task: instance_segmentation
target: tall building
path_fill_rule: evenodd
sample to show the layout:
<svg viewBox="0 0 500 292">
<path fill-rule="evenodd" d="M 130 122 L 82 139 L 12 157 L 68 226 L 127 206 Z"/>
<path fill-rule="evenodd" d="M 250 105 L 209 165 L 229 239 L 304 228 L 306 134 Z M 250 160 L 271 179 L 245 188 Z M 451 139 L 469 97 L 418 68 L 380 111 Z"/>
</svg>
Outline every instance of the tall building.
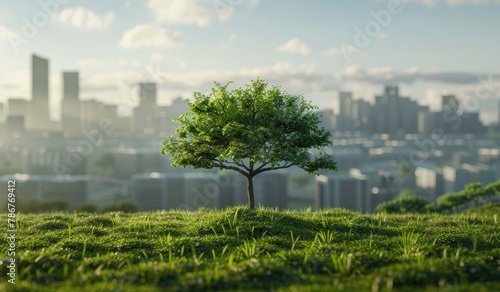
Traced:
<svg viewBox="0 0 500 292">
<path fill-rule="evenodd" d="M 417 194 L 422 196 L 431 201 L 433 201 L 444 193 L 444 183 L 443 174 L 442 170 L 435 166 L 431 166 L 427 166 L 417 167 L 415 171 L 416 175 L 416 184 Z"/>
<path fill-rule="evenodd" d="M 146 134 L 155 134 L 155 127 L 157 127 L 155 119 L 157 115 L 157 98 L 156 83 L 139 83 L 139 102 L 138 106 L 134 111 L 135 127 L 135 131 L 139 133 Z"/>
<path fill-rule="evenodd" d="M 254 199 L 255 206 L 260 206 L 275 208 L 287 208 L 288 194 L 288 178 L 287 174 L 273 172 L 275 173 L 267 173 L 255 176 L 253 179 Z M 227 206 L 244 204 L 248 204 L 247 189 L 247 180 L 244 176 L 237 174 L 228 176 L 228 184 L 221 184 L 221 207 Z"/>
<path fill-rule="evenodd" d="M 352 102 L 351 114 L 353 122 L 354 130 L 365 132 L 369 132 L 369 124 L 368 124 L 371 108 L 370 103 L 362 99 L 358 99 L 358 100 Z"/>
<path fill-rule="evenodd" d="M 452 111 L 456 112 L 458 110 L 459 106 L 459 102 L 455 95 L 443 95 L 442 98 L 442 110 L 443 112 Z"/>
<path fill-rule="evenodd" d="M 0 176 L 0 186 L 6 189 L 7 181 L 14 179 L 16 180 L 16 196 L 22 199 L 24 203 L 28 203 L 31 200 L 46 201 L 59 200 L 63 200 L 69 203 L 69 208 L 73 209 L 80 204 L 87 201 L 88 187 L 90 178 L 84 175 L 78 176 L 68 176 L 63 178 L 53 175 L 38 175 L 16 174 L 12 176 Z"/>
<path fill-rule="evenodd" d="M 337 116 L 336 129 L 340 131 L 349 131 L 353 130 L 352 128 L 353 124 L 352 117 L 352 92 L 339 92 L 339 113 Z"/>
<path fill-rule="evenodd" d="M 5 118 L 5 114 L 4 105 L 3 103 L 0 103 L 0 123 L 4 123 Z"/>
<path fill-rule="evenodd" d="M 36 55 L 32 55 L 32 64 L 31 62 L 32 70 L 32 99 L 30 105 L 30 109 L 27 121 L 28 130 L 46 130 L 50 128 L 49 107 L 49 61 Z"/>
<path fill-rule="evenodd" d="M 411 100 L 407 97 L 403 97 L 399 99 L 400 103 L 400 110 L 401 114 L 400 119 L 400 127 L 405 133 L 409 133 L 413 134 L 418 132 L 418 114 L 419 108 L 417 102 Z"/>
<path fill-rule="evenodd" d="M 157 90 L 156 83 L 140 83 L 139 86 L 139 95 L 140 99 L 139 103 L 139 107 L 148 109 L 152 109 L 156 107 L 157 101 Z"/>
<path fill-rule="evenodd" d="M 148 173 L 146 174 L 137 174 L 132 176 L 132 199 L 139 207 L 141 211 L 178 209 L 191 210 L 195 210 L 202 207 L 212 208 L 219 207 L 219 183 L 217 175 L 206 173 Z"/>
<path fill-rule="evenodd" d="M 400 103 L 399 90 L 397 86 L 386 86 L 384 90 L 384 95 L 387 99 L 388 102 L 386 106 L 388 125 L 388 133 L 394 133 L 402 128 L 401 121 L 402 114 L 401 112 Z"/>
<path fill-rule="evenodd" d="M 324 129 L 330 131 L 332 130 L 333 110 L 329 109 L 327 110 L 322 110 L 317 112 L 317 113 L 319 116 L 321 123 L 319 124 L 319 128 L 320 127 L 326 128 Z"/>
<path fill-rule="evenodd" d="M 9 98 L 7 101 L 7 116 L 21 116 L 26 118 L 28 114 L 28 107 L 29 103 L 27 100 L 19 98 Z"/>
<path fill-rule="evenodd" d="M 315 209 L 330 208 L 344 208 L 356 211 L 372 212 L 374 208 L 371 201 L 372 193 L 371 188 L 366 177 L 364 176 L 355 177 L 350 175 L 336 174 L 330 174 L 329 176 L 321 175 L 315 179 L 318 185 L 315 200 Z"/>
<path fill-rule="evenodd" d="M 63 72 L 63 96 L 61 108 L 62 127 L 63 131 L 70 133 L 72 136 L 79 135 L 81 131 L 80 122 L 80 112 L 79 89 L 79 72 Z"/>
</svg>

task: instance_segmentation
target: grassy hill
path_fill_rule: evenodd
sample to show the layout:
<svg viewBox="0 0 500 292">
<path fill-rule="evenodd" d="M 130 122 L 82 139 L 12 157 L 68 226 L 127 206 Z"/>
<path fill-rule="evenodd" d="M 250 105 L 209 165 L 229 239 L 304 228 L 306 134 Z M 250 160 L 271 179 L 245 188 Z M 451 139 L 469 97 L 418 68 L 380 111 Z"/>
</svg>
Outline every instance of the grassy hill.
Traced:
<svg viewBox="0 0 500 292">
<path fill-rule="evenodd" d="M 431 291 L 500 291 L 500 221 L 497 208 L 490 208 L 491 212 L 469 210 L 467 214 L 448 215 L 364 215 L 337 209 L 318 212 L 279 212 L 268 209 L 249 210 L 239 207 L 221 211 L 187 212 L 181 211 L 138 213 L 79 214 L 55 213 L 39 215 L 19 215 L 16 254 L 18 266 L 16 285 L 8 284 L 6 263 L 1 265 L 0 290 L 17 291 L 175 291 L 209 290 L 344 291 L 404 291 L 425 289 Z M 4 244 L 1 250 L 5 258 L 8 247 Z M 3 212 L 2 220 L 7 223 L 7 216 Z"/>
</svg>

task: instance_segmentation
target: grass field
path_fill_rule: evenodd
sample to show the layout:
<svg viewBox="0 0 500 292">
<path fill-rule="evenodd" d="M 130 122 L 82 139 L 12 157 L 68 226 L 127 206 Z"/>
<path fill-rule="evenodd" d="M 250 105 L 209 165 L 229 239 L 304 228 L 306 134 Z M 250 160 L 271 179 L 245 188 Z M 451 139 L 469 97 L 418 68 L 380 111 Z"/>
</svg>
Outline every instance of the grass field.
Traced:
<svg viewBox="0 0 500 292">
<path fill-rule="evenodd" d="M 337 209 L 314 212 L 284 212 L 267 209 L 248 210 L 240 207 L 219 211 L 188 212 L 180 211 L 125 214 L 121 213 L 93 214 L 54 213 L 39 215 L 19 215 L 16 248 L 17 280 L 15 285 L 8 283 L 6 263 L 1 264 L 1 291 L 171 291 L 249 290 L 304 291 L 404 291 L 425 289 L 431 291 L 500 291 L 500 220 L 498 204 L 456 215 L 365 215 Z M 8 246 L 2 245 L 2 257 L 6 258 Z M 3 213 L 1 219 L 7 223 L 7 215 Z"/>
</svg>

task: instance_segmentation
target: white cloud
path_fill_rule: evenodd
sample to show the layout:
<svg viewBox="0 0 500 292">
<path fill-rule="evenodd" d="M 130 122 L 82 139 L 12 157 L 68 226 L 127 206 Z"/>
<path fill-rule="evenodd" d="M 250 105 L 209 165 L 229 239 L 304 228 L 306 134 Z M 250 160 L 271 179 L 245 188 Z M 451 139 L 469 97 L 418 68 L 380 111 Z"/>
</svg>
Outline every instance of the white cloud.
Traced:
<svg viewBox="0 0 500 292">
<path fill-rule="evenodd" d="M 367 57 L 367 53 L 362 53 L 360 50 L 355 47 L 351 45 L 347 45 L 343 47 L 334 47 L 327 49 L 322 52 L 322 56 L 327 57 L 343 56 L 347 58 L 347 57 L 351 58 L 352 57 L 359 59 Z"/>
<path fill-rule="evenodd" d="M 222 22 L 226 21 L 232 17 L 236 9 L 254 9 L 260 2 L 260 0 L 248 0 L 244 1 L 240 0 L 236 1 L 230 0 L 149 0 L 147 3 L 147 7 L 153 12 L 157 23 L 189 24 L 203 27 L 208 25 L 217 19 Z"/>
<path fill-rule="evenodd" d="M 14 38 L 18 38 L 19 36 L 15 33 L 13 32 L 8 28 L 6 26 L 0 25 L 0 41 L 8 41 Z"/>
<path fill-rule="evenodd" d="M 158 47 L 169 47 L 178 43 L 180 36 L 180 32 L 172 32 L 165 29 L 161 27 L 156 25 L 146 24 L 142 24 L 134 27 L 126 31 L 123 36 L 120 42 L 120 46 L 124 48 L 134 48 L 143 46 Z"/>
<path fill-rule="evenodd" d="M 232 35 L 231 33 L 228 39 L 229 42 L 231 42 L 235 41 L 238 35 L 236 33 L 232 33 Z"/>
<path fill-rule="evenodd" d="M 130 66 L 135 68 L 139 68 L 141 65 L 140 61 L 136 59 L 121 59 L 117 61 L 117 65 L 122 67 L 126 67 Z"/>
<path fill-rule="evenodd" d="M 249 0 L 249 7 L 252 8 L 256 7 L 260 2 L 260 0 Z"/>
<path fill-rule="evenodd" d="M 148 61 L 151 63 L 159 63 L 164 61 L 164 56 L 162 54 L 155 52 L 149 56 Z"/>
<path fill-rule="evenodd" d="M 83 59 L 78 61 L 78 65 L 81 67 L 97 67 L 108 66 L 112 64 L 111 60 L 104 59 L 90 58 L 88 59 Z"/>
<path fill-rule="evenodd" d="M 389 67 L 382 67 L 365 69 L 355 65 L 346 68 L 337 75 L 344 81 L 349 81 L 364 82 L 376 84 L 395 83 L 403 83 L 410 84 L 418 82 L 431 82 L 447 84 L 462 85 L 480 84 L 480 74 L 472 72 L 453 72 L 436 70 L 430 71 L 420 71 L 414 67 L 404 71 L 397 71 Z M 490 74 L 494 84 L 500 83 L 495 80 L 500 80 L 500 72 Z"/>
<path fill-rule="evenodd" d="M 448 5 L 480 5 L 489 4 L 491 0 L 445 0 L 444 3 Z M 430 7 L 435 6 L 444 1 L 438 0 L 402 0 L 402 3 L 407 4 L 411 3 L 412 4 L 422 4 Z M 500 3 L 500 1 L 496 0 L 497 3 Z"/>
<path fill-rule="evenodd" d="M 475 5 L 488 4 L 489 2 L 489 0 L 447 0 L 447 3 L 451 5 Z"/>
<path fill-rule="evenodd" d="M 285 53 L 296 54 L 309 55 L 311 51 L 310 47 L 305 43 L 303 42 L 298 38 L 293 38 L 281 45 L 276 48 L 276 52 Z"/>
<path fill-rule="evenodd" d="M 226 42 L 220 47 L 223 49 L 224 49 L 228 48 L 229 44 L 233 43 L 237 38 L 239 36 L 235 33 L 231 33 L 228 38 Z"/>
<path fill-rule="evenodd" d="M 147 2 L 147 7 L 151 9 L 155 14 L 155 18 L 157 22 L 162 23 L 189 24 L 194 24 L 200 26 L 206 26 L 211 22 L 216 15 L 214 7 L 201 5 L 197 0 L 151 0 Z"/>
<path fill-rule="evenodd" d="M 422 4 L 428 6 L 434 6 L 440 2 L 440 0 L 402 0 L 402 3 L 406 4 L 410 3 L 415 4 Z"/>
<path fill-rule="evenodd" d="M 66 25 L 70 25 L 79 29 L 88 30 L 101 30 L 109 27 L 115 18 L 115 14 L 113 12 L 109 12 L 102 16 L 97 15 L 91 10 L 80 7 L 75 7 L 73 8 L 66 8 L 58 14 L 53 16 L 52 19 L 54 22 L 61 23 Z"/>
<path fill-rule="evenodd" d="M 383 40 L 387 38 L 388 38 L 388 33 L 384 32 L 380 32 L 380 33 L 377 37 L 378 39 Z"/>
</svg>

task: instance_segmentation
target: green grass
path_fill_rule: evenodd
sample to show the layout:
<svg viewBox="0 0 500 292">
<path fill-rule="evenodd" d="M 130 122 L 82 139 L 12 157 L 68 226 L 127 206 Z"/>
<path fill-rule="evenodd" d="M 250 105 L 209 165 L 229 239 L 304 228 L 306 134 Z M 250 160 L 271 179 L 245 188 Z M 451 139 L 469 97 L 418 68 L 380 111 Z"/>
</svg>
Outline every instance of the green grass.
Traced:
<svg viewBox="0 0 500 292">
<path fill-rule="evenodd" d="M 175 211 L 168 212 L 88 214 L 54 213 L 39 215 L 18 214 L 18 222 L 16 260 L 18 267 L 16 285 L 7 284 L 6 263 L 1 265 L 0 290 L 17 291 L 198 291 L 223 290 L 328 291 L 406 291 L 413 290 L 446 291 L 500 291 L 500 223 L 497 218 L 498 207 L 491 207 L 468 210 L 466 214 L 450 215 L 364 215 L 340 209 L 326 210 L 319 212 L 281 212 L 268 209 L 249 210 L 239 207 L 218 211 L 195 212 Z M 7 245 L 2 245 L 3 258 L 7 259 Z M 3 212 L 2 220 L 7 223 L 7 215 Z"/>
</svg>

